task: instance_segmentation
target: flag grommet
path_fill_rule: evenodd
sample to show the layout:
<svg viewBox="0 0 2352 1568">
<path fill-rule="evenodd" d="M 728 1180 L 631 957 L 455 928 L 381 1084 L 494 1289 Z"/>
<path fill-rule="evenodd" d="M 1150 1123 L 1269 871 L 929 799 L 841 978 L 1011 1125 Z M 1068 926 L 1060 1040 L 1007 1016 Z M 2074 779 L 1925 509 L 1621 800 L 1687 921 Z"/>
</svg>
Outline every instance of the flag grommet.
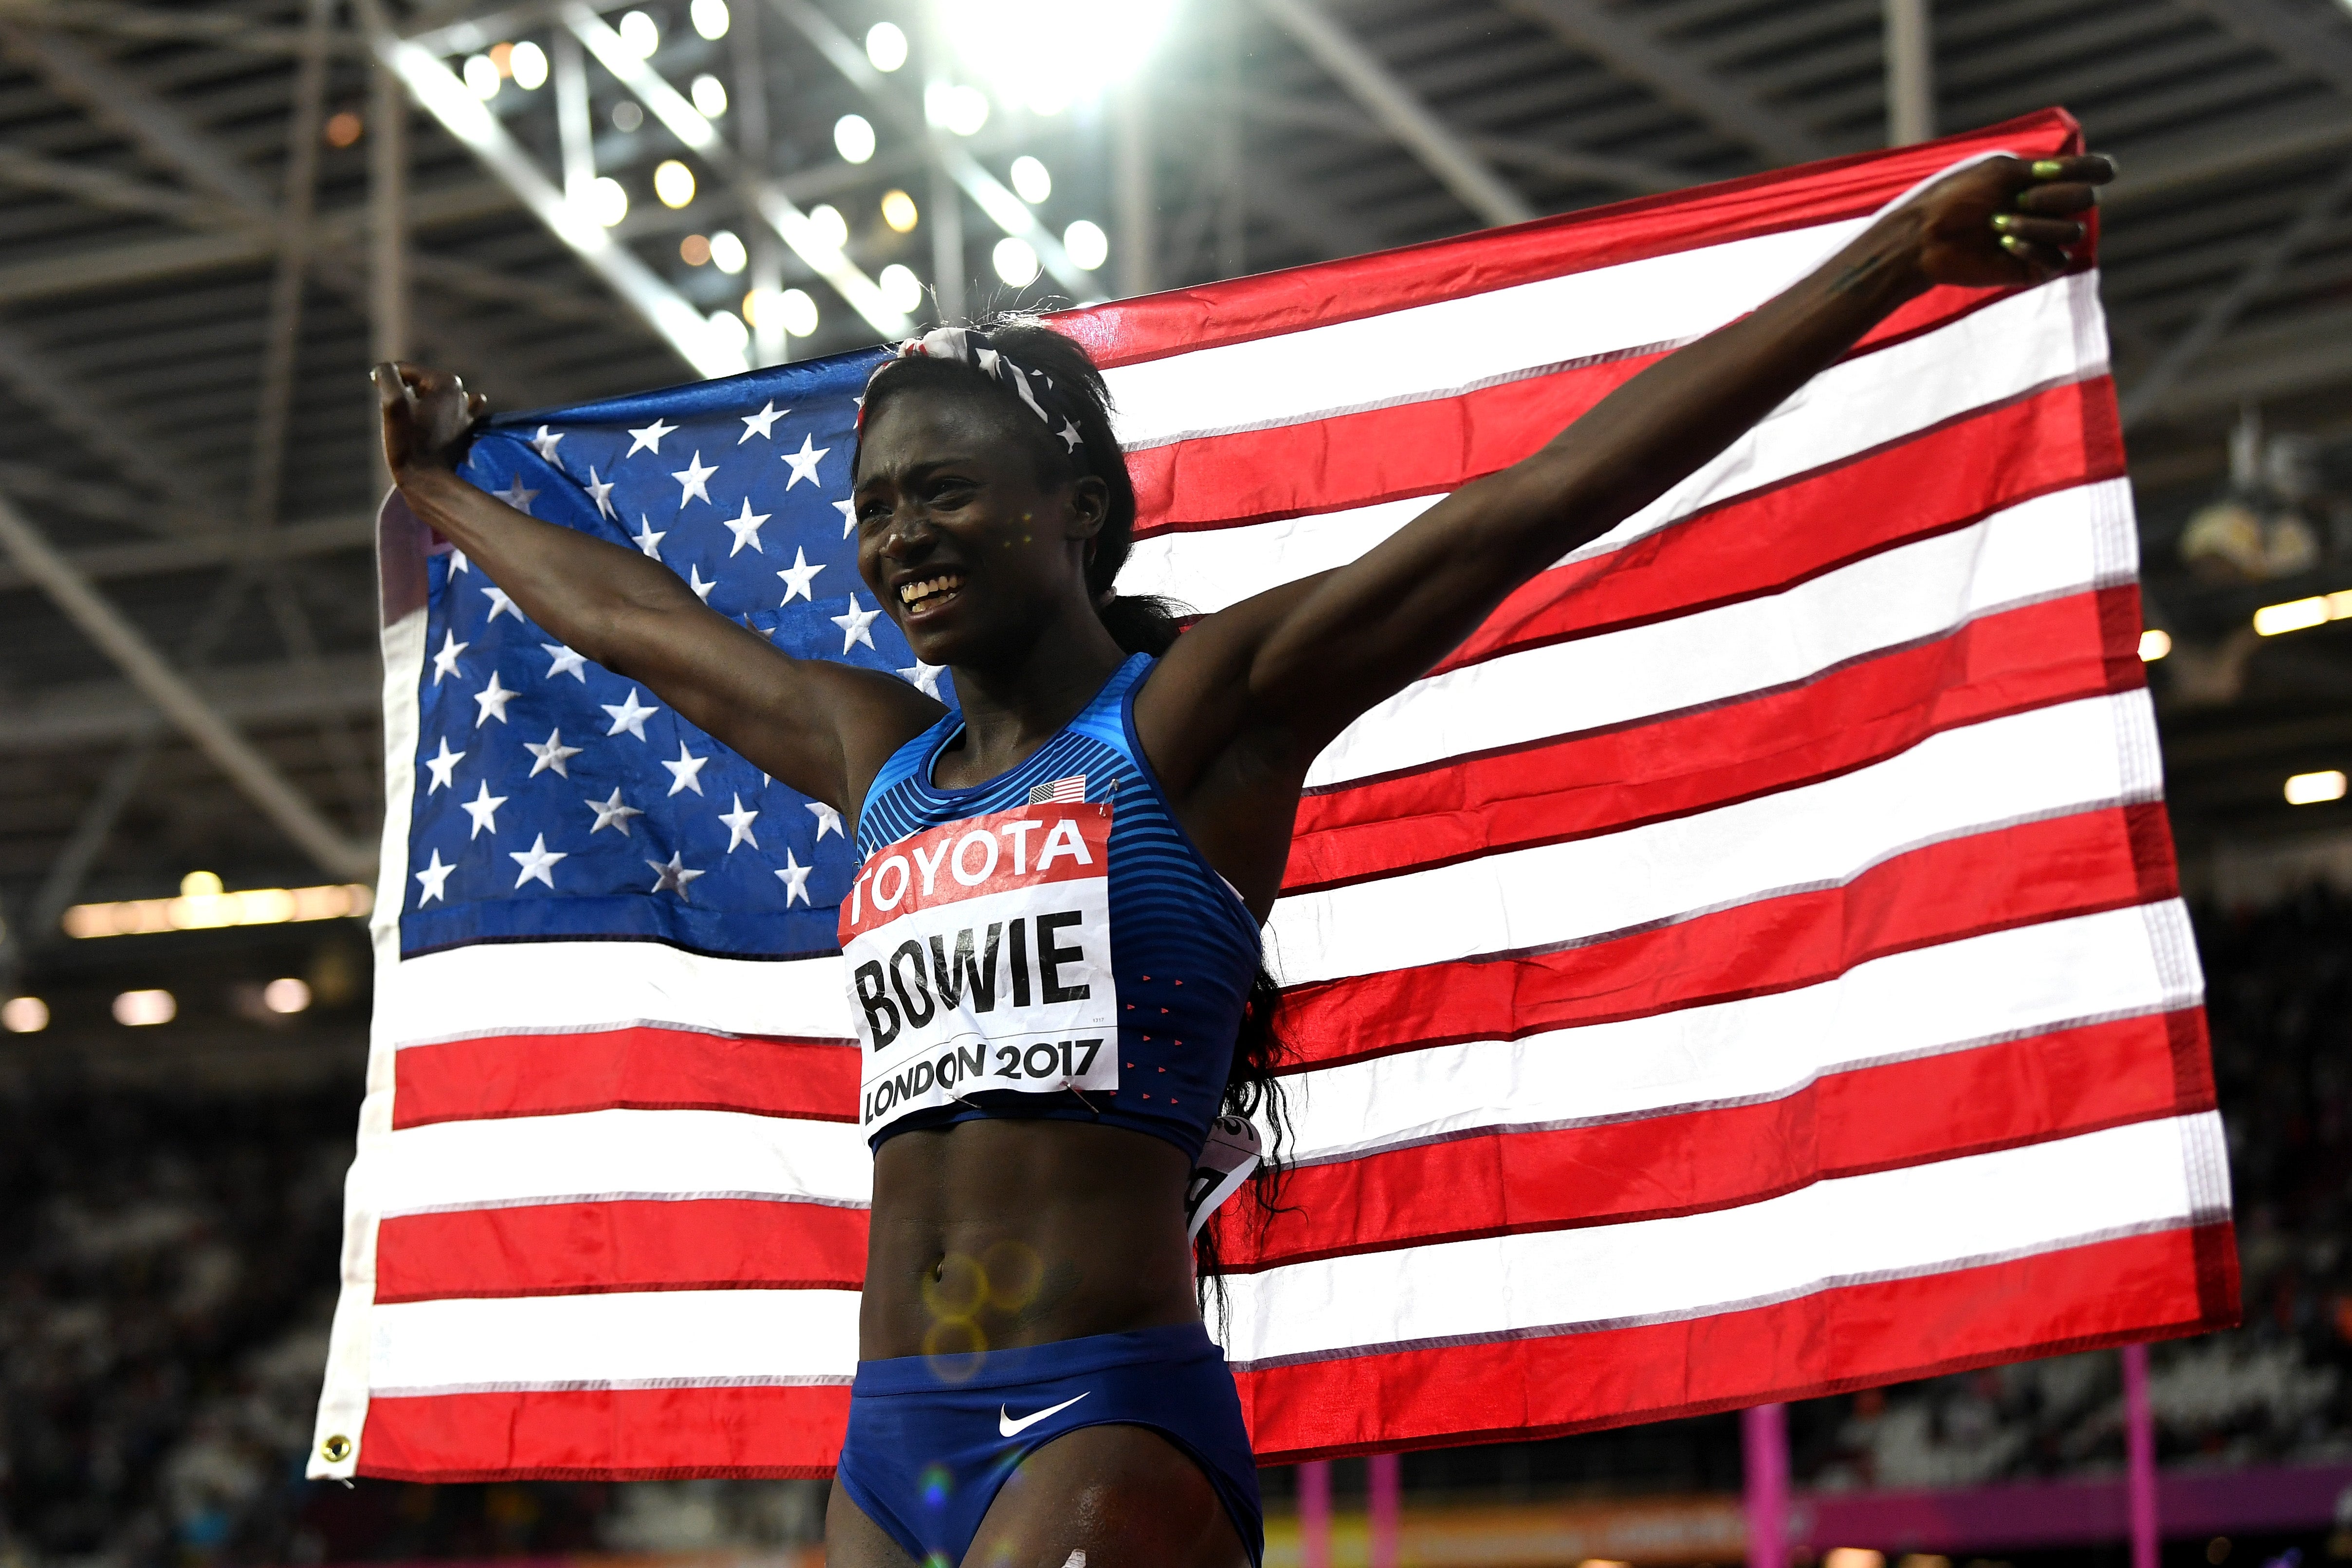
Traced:
<svg viewBox="0 0 2352 1568">
<path fill-rule="evenodd" d="M 341 1463 L 349 1458 L 352 1452 L 353 1447 L 349 1437 L 341 1434 L 334 1434 L 322 1440 L 320 1450 L 322 1458 L 329 1463 Z"/>
</svg>

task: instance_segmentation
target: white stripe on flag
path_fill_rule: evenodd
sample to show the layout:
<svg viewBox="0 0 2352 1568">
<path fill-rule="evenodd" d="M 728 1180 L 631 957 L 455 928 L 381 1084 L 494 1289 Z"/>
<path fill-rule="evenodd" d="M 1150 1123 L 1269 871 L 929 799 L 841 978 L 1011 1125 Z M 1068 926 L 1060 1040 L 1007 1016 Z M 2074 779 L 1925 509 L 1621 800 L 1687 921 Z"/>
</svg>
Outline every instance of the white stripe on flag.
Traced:
<svg viewBox="0 0 2352 1568">
<path fill-rule="evenodd" d="M 2222 1138 L 2219 1117 L 2212 1112 L 2121 1126 L 2067 1139 L 1819 1183 L 1771 1199 L 1705 1214 L 1410 1247 L 1290 1265 L 1227 1281 L 1234 1312 L 1225 1348 L 1237 1364 L 1450 1339 L 1481 1341 L 1567 1326 L 1601 1327 L 1685 1318 L 1806 1294 L 1834 1285 L 1935 1272 L 2217 1215 L 2227 1191 L 2204 1191 L 2190 1173 L 2209 1168 Z"/>
<path fill-rule="evenodd" d="M 1270 918 L 1267 955 L 1286 985 L 1482 955 L 1539 949 L 1812 887 L 1838 884 L 1893 855 L 1937 840 L 2011 823 L 2153 796 L 2158 784 L 2153 719 L 2145 690 L 2041 708 L 1935 734 L 1898 756 L 1826 780 L 1681 818 L 1281 899 Z"/>
<path fill-rule="evenodd" d="M 773 962 L 702 956 L 652 942 L 557 942 L 483 943 L 406 959 L 384 974 L 378 986 L 374 1038 L 394 1047 L 509 1033 L 540 1034 L 641 1024 L 749 1035 L 775 1033 L 849 1040 L 854 1033 L 836 955 Z"/>
<path fill-rule="evenodd" d="M 1310 1071 L 1288 1079 L 1296 1159 L 1313 1163 L 1478 1130 L 1559 1126 L 1781 1098 L 1832 1072 L 2050 1032 L 2062 1026 L 2180 1007 L 2198 1001 L 2202 987 L 2168 982 L 2155 954 L 2189 939 L 2185 909 L 2169 900 L 1967 938 L 1866 962 L 1823 984 L 1633 1019 L 1533 1034 L 1514 1041 L 1485 1040 L 1440 1046 Z"/>
</svg>

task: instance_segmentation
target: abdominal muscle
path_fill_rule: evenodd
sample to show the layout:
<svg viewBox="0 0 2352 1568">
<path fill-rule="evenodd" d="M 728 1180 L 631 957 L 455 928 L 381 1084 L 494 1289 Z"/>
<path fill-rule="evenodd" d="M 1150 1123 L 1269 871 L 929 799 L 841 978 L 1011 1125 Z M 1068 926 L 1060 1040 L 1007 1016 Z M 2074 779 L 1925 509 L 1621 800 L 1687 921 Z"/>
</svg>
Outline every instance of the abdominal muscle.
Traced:
<svg viewBox="0 0 2352 1568">
<path fill-rule="evenodd" d="M 867 1271 L 860 1310 L 860 1357 L 870 1360 L 924 1354 L 965 1354 L 1198 1320 L 1181 1200 L 1191 1164 L 1174 1146 L 1144 1133 L 1080 1122 L 997 1118 L 906 1131 L 885 1141 L 876 1157 Z"/>
</svg>

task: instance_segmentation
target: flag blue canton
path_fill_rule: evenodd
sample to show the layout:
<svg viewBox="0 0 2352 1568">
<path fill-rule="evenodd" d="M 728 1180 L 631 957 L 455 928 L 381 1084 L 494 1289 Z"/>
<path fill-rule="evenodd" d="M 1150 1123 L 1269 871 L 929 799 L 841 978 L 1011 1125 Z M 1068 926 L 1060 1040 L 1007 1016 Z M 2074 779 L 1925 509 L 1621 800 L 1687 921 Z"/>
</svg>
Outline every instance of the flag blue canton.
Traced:
<svg viewBox="0 0 2352 1568">
<path fill-rule="evenodd" d="M 836 951 L 836 909 L 855 873 L 855 849 L 839 813 L 774 781 L 671 710 L 657 695 L 580 657 L 523 615 L 476 563 L 443 546 L 430 562 L 427 636 L 402 939 L 404 956 L 488 940 L 646 939 L 729 957 L 786 958 Z M 848 499 L 857 397 L 879 353 L 868 351 L 639 396 L 495 420 L 474 445 L 463 477 L 538 518 L 638 550 L 679 574 L 710 607 L 765 636 L 784 653 L 888 671 L 953 700 L 942 673 L 921 665 L 858 575 Z"/>
</svg>

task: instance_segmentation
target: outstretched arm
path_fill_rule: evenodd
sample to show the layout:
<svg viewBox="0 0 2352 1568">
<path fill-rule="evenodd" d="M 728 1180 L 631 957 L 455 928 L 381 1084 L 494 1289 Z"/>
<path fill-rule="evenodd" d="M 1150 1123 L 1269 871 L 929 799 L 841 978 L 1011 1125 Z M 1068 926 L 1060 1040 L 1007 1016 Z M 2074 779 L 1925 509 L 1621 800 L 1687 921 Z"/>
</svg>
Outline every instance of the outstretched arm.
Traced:
<svg viewBox="0 0 2352 1568">
<path fill-rule="evenodd" d="M 1955 174 L 1878 222 L 1804 280 L 1743 318 L 1675 353 L 1626 384 L 1528 459 L 1456 491 L 1351 564 L 1269 591 L 1207 618 L 1181 640 L 1138 705 L 1138 721 L 1163 776 L 1181 797 L 1202 791 L 1191 825 L 1203 838 L 1232 840 L 1227 862 L 1271 895 L 1287 838 L 1288 809 L 1279 837 L 1256 826 L 1286 787 L 1291 798 L 1313 757 L 1355 717 L 1420 676 L 1470 635 L 1510 592 L 1578 546 L 1603 534 L 1723 450 L 1899 306 L 1936 283 L 1990 288 L 2042 281 L 2061 272 L 2084 228 L 2075 218 L 2114 171 L 2103 157 L 2023 162 L 2000 157 Z"/>
<path fill-rule="evenodd" d="M 454 377 L 408 365 L 376 366 L 387 462 L 412 511 L 462 549 L 534 622 L 601 666 L 646 687 L 696 725 L 796 790 L 852 812 L 855 794 L 896 748 L 938 718 L 941 705 L 886 675 L 826 662 L 793 659 L 757 635 L 708 608 L 671 571 L 635 551 L 530 517 L 473 487 L 456 475 L 486 404 Z"/>
</svg>

